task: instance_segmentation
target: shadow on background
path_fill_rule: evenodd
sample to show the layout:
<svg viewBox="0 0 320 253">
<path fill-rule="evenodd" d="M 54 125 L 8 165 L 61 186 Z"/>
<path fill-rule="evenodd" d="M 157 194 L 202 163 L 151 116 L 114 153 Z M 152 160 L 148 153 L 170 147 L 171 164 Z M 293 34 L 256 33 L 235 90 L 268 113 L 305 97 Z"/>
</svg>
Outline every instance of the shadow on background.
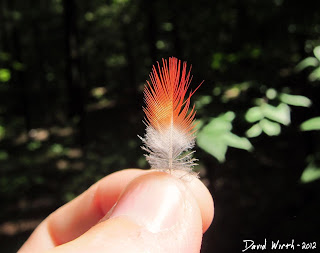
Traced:
<svg viewBox="0 0 320 253">
<path fill-rule="evenodd" d="M 204 79 L 204 83 L 195 95 L 197 117 L 201 124 L 196 155 L 201 164 L 196 168 L 215 198 L 215 218 L 213 224 L 204 237 L 202 252 L 239 252 L 243 247 L 243 240 L 250 239 L 263 242 L 264 238 L 271 240 L 310 242 L 319 239 L 319 176 L 319 119 L 300 127 L 303 122 L 319 115 L 320 59 L 319 37 L 320 33 L 319 1 L 304 2 L 283 0 L 267 1 L 236 1 L 232 0 L 204 1 L 148 1 L 144 0 L 82 1 L 68 0 L 15 1 L 1 0 L 0 9 L 0 192 L 2 205 L 0 216 L 0 242 L 3 252 L 15 252 L 41 220 L 54 210 L 86 189 L 97 180 L 112 172 L 129 167 L 149 168 L 140 149 L 141 142 L 137 136 L 144 132 L 142 107 L 143 103 L 142 90 L 152 65 L 163 57 L 175 56 L 193 65 L 194 87 Z M 221 133 L 220 124 L 226 126 Z"/>
</svg>

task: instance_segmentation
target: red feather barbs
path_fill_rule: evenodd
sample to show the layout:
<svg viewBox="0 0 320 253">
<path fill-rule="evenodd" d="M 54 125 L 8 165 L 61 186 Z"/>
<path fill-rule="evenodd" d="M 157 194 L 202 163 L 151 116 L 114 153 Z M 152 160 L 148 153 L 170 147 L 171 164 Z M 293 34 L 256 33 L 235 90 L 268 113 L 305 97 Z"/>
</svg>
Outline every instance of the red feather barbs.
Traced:
<svg viewBox="0 0 320 253">
<path fill-rule="evenodd" d="M 151 82 L 147 81 L 144 91 L 144 99 L 146 106 L 144 110 L 146 117 L 145 119 L 147 128 L 144 138 L 140 137 L 144 144 L 143 149 L 149 153 L 146 157 L 153 169 L 168 170 L 176 169 L 191 172 L 196 159 L 192 158 L 193 151 L 191 151 L 195 143 L 195 132 L 194 128 L 195 110 L 194 104 L 189 111 L 191 97 L 201 84 L 192 92 L 187 95 L 188 89 L 192 80 L 191 71 L 191 67 L 187 72 L 187 65 L 184 61 L 181 68 L 181 61 L 174 57 L 170 57 L 169 61 L 162 59 L 162 66 L 157 62 L 157 69 L 154 65 L 150 77 Z"/>
<path fill-rule="evenodd" d="M 186 94 L 192 79 L 192 75 L 190 78 L 191 66 L 187 74 L 187 66 L 186 62 L 183 63 L 182 72 L 180 78 L 181 66 L 181 61 L 176 58 L 172 57 L 169 60 L 169 67 L 167 61 L 167 60 L 162 59 L 163 66 L 161 68 L 158 61 L 158 72 L 155 66 L 150 74 L 151 85 L 148 80 L 144 91 L 146 107 L 144 110 L 147 120 L 147 124 L 150 125 L 159 131 L 167 129 L 171 124 L 175 127 L 183 131 L 193 134 L 192 130 L 194 127 L 193 123 L 195 115 L 194 105 L 189 113 L 188 113 L 191 97 L 201 84 L 194 91 L 190 93 L 185 100 Z"/>
</svg>

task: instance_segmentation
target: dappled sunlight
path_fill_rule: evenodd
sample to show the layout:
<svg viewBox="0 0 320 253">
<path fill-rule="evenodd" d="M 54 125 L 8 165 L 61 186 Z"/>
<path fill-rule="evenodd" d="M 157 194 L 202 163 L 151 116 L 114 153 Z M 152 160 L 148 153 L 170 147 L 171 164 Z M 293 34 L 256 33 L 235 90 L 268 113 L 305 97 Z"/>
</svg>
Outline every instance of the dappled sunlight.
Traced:
<svg viewBox="0 0 320 253">
<path fill-rule="evenodd" d="M 28 136 L 26 132 L 24 132 L 20 133 L 15 139 L 14 137 L 14 144 L 16 145 L 20 145 L 25 144 L 28 140 Z"/>
<path fill-rule="evenodd" d="M 49 131 L 46 129 L 33 129 L 29 131 L 29 137 L 37 141 L 44 141 L 48 140 L 48 139 L 50 135 Z"/>
<path fill-rule="evenodd" d="M 271 237 L 288 237 L 306 241 L 318 239 L 320 219 L 320 33 L 320 1 L 303 2 L 284 0 L 260 1 L 253 0 L 245 1 L 224 0 L 210 1 L 137 1 L 123 0 L 101 1 L 65 0 L 35 1 L 31 7 L 24 1 L 3 0 L 0 27 L 0 196 L 2 201 L 0 215 L 0 235 L 1 253 L 14 252 L 41 220 L 58 207 L 77 196 L 98 180 L 111 173 L 122 169 L 135 167 L 149 169 L 140 147 L 144 128 L 143 91 L 151 66 L 165 58 L 173 56 L 192 64 L 193 84 L 204 82 L 191 99 L 197 112 L 196 165 L 194 169 L 213 195 L 215 202 L 215 216 L 213 226 L 204 236 L 202 252 L 241 252 L 237 247 L 243 239 Z"/>
<path fill-rule="evenodd" d="M 75 161 L 63 159 L 58 159 L 56 162 L 56 167 L 57 169 L 62 171 L 67 170 L 83 170 L 85 167 L 85 163 L 80 161 Z"/>
<path fill-rule="evenodd" d="M 225 91 L 224 96 L 225 100 L 234 99 L 238 97 L 240 93 L 240 89 L 236 87 L 234 87 Z"/>
<path fill-rule="evenodd" d="M 71 127 L 62 127 L 54 126 L 50 128 L 50 133 L 59 137 L 67 137 L 71 136 L 74 132 L 74 129 Z"/>
<path fill-rule="evenodd" d="M 59 159 L 56 163 L 56 165 L 57 169 L 62 170 L 64 170 L 68 168 L 70 163 L 68 163 L 70 162 L 64 159 Z"/>
<path fill-rule="evenodd" d="M 79 158 L 83 156 L 83 151 L 81 149 L 77 148 L 70 148 L 66 153 L 66 155 L 70 158 Z"/>
<path fill-rule="evenodd" d="M 93 88 L 91 91 L 91 95 L 97 99 L 101 98 L 101 97 L 107 93 L 107 91 L 106 87 L 95 87 L 97 88 Z"/>
<path fill-rule="evenodd" d="M 40 219 L 36 220 L 21 220 L 10 222 L 6 222 L 2 224 L 0 224 L 0 235 L 14 236 L 14 235 L 28 231 L 32 231 L 33 230 L 40 224 L 42 220 Z"/>
<path fill-rule="evenodd" d="M 104 109 L 113 107 L 115 105 L 115 101 L 113 101 L 106 99 L 102 99 L 97 102 L 93 103 L 87 105 L 86 109 L 88 112 Z"/>
</svg>

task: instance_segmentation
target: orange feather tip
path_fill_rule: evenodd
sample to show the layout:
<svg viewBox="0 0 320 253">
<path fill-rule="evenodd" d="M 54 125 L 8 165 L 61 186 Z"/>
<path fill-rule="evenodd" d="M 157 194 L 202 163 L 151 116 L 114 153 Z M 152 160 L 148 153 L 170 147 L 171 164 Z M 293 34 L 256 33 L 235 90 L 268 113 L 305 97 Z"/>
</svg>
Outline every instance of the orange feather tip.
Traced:
<svg viewBox="0 0 320 253">
<path fill-rule="evenodd" d="M 184 61 L 181 68 L 181 61 L 174 57 L 170 57 L 169 62 L 163 58 L 161 67 L 158 61 L 157 68 L 154 64 L 151 74 L 150 72 L 150 83 L 148 80 L 144 90 L 144 98 L 146 106 L 144 109 L 147 125 L 151 126 L 158 131 L 163 131 L 172 126 L 186 133 L 193 134 L 195 111 L 193 106 L 189 112 L 189 110 L 191 97 L 195 91 L 191 92 L 187 96 L 187 91 L 190 85 L 192 78 L 191 73 L 191 66 L 187 72 L 187 63 Z M 196 89 L 198 89 L 201 83 Z"/>
</svg>

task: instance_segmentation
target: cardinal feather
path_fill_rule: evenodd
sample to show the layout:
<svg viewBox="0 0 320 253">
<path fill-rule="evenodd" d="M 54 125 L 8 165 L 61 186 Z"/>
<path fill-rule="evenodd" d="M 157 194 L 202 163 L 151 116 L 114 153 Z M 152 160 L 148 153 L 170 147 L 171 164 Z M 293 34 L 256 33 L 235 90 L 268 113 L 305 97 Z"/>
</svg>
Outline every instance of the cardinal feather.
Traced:
<svg viewBox="0 0 320 253">
<path fill-rule="evenodd" d="M 148 153 L 146 157 L 152 168 L 160 170 L 182 170 L 190 172 L 195 164 L 196 159 L 192 157 L 193 153 L 192 149 L 195 144 L 195 110 L 194 105 L 190 108 L 190 101 L 191 97 L 201 84 L 192 92 L 192 91 L 187 94 L 192 78 L 190 74 L 191 68 L 187 71 L 187 62 L 182 62 L 175 57 L 170 57 L 169 62 L 163 58 L 161 67 L 158 61 L 157 66 L 153 66 L 152 71 L 149 76 L 151 81 L 147 81 L 144 90 L 144 98 L 145 106 L 143 110 L 145 114 L 145 118 L 146 132 L 144 138 L 140 137 L 144 144 L 142 148 Z"/>
</svg>

